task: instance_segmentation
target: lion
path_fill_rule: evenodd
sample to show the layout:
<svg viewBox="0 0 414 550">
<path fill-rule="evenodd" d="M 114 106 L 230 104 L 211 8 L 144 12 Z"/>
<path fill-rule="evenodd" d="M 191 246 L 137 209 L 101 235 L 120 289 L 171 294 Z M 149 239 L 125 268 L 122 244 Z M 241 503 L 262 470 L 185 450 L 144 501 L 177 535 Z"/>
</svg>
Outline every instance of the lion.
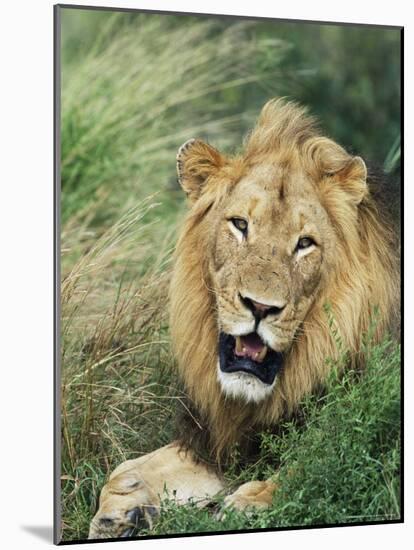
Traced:
<svg viewBox="0 0 414 550">
<path fill-rule="evenodd" d="M 277 426 L 281 419 L 294 413 L 303 398 L 324 384 L 335 360 L 339 360 L 338 335 L 348 354 L 348 362 L 353 368 L 364 364 L 364 351 L 361 336 L 372 328 L 373 309 L 378 308 L 372 338 L 377 342 L 398 322 L 399 282 L 395 232 L 379 206 L 375 181 L 371 181 L 362 157 L 352 155 L 320 131 L 314 118 L 301 106 L 285 99 L 273 99 L 264 106 L 254 129 L 247 138 L 242 153 L 228 157 L 198 138 L 186 142 L 177 153 L 178 180 L 188 199 L 189 207 L 176 247 L 170 290 L 170 326 L 172 343 L 179 375 L 191 405 L 177 441 L 140 458 L 126 461 L 115 469 L 101 493 L 99 510 L 91 522 L 89 539 L 130 536 L 141 521 L 151 524 L 165 495 L 182 505 L 192 500 L 202 507 L 226 490 L 221 467 L 235 446 L 241 443 L 246 435 Z M 277 486 L 276 478 L 247 482 L 224 498 L 224 505 L 243 511 L 271 506 Z"/>
</svg>

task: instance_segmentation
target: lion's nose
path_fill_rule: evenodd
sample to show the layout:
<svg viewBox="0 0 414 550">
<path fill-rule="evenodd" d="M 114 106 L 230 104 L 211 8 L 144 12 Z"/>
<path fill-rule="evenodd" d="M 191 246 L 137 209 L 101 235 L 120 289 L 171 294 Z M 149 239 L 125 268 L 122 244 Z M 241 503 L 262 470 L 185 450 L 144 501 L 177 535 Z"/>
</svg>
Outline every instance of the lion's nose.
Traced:
<svg viewBox="0 0 414 550">
<path fill-rule="evenodd" d="M 280 303 L 266 304 L 257 301 L 248 296 L 239 293 L 240 299 L 245 306 L 251 311 L 256 318 L 263 318 L 268 315 L 278 315 L 282 312 L 286 305 L 286 303 Z"/>
</svg>

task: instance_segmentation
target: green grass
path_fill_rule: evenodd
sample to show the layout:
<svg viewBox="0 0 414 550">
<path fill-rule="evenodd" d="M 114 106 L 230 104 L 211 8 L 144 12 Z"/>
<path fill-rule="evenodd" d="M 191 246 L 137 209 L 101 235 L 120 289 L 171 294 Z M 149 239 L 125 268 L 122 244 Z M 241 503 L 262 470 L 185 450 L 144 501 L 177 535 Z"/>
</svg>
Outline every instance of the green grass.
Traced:
<svg viewBox="0 0 414 550">
<path fill-rule="evenodd" d="M 184 30 L 161 16 L 137 16 L 114 35 L 124 14 L 115 14 L 108 17 L 95 47 L 90 46 L 76 55 L 74 61 L 64 63 L 62 75 L 62 216 L 64 223 L 73 218 L 78 221 L 90 214 L 91 202 L 100 201 L 100 208 L 95 208 L 91 219 L 97 225 L 108 224 L 115 220 L 120 207 L 120 201 L 128 198 L 129 206 L 156 190 L 168 191 L 175 188 L 175 153 L 183 142 L 194 136 L 209 138 L 222 148 L 233 143 L 232 134 L 241 132 L 253 119 L 253 112 L 234 110 L 229 113 L 225 99 L 232 91 L 250 83 L 262 87 L 265 83 L 255 66 L 261 43 L 248 39 L 248 32 L 253 24 L 241 23 L 222 29 L 218 22 L 194 19 Z M 274 41 L 267 46 L 276 59 L 282 55 L 284 48 L 282 41 Z M 168 218 L 177 203 L 170 200 L 163 212 Z M 63 21 L 72 19 L 74 12 L 64 12 Z"/>
<path fill-rule="evenodd" d="M 157 534 L 268 528 L 393 520 L 400 519 L 400 492 L 399 479 L 400 457 L 400 347 L 388 340 L 370 349 L 367 367 L 363 375 L 348 371 L 345 376 L 339 377 L 334 369 L 323 397 L 308 397 L 302 405 L 303 420 L 300 426 L 292 420 L 283 426 L 282 436 L 263 435 L 259 460 L 240 475 L 229 475 L 228 480 L 230 485 L 253 479 L 266 479 L 272 476 L 278 481 L 278 490 L 275 495 L 273 506 L 268 510 L 254 513 L 250 517 L 243 513 L 231 512 L 220 522 L 210 512 L 191 506 L 181 509 L 167 502 L 154 529 Z"/>
<path fill-rule="evenodd" d="M 175 407 L 183 396 L 176 383 L 168 333 L 168 289 L 171 255 L 186 205 L 175 179 L 175 154 L 180 144 L 190 137 L 203 137 L 226 151 L 238 146 L 265 99 L 285 92 L 299 96 L 310 83 L 315 90 L 314 76 L 309 82 L 301 64 L 284 67 L 286 56 L 297 50 L 264 23 L 235 23 L 188 18 L 184 30 L 177 18 L 112 15 L 63 10 L 62 141 L 62 468 L 62 540 L 85 539 L 101 488 L 110 472 L 123 460 L 139 456 L 171 441 Z M 166 504 L 154 529 L 155 534 L 395 519 L 399 517 L 399 347 L 388 341 L 371 349 L 367 372 L 359 379 L 354 372 L 341 379 L 333 375 L 324 398 L 313 397 L 303 403 L 304 426 L 288 422 L 279 438 L 263 433 L 260 458 L 240 473 L 237 469 L 227 472 L 229 487 L 250 479 L 263 479 L 278 472 L 280 486 L 272 509 L 250 517 L 231 512 L 219 523 L 211 511 Z M 386 164 L 390 172 L 399 166 L 399 142 L 390 147 Z"/>
</svg>

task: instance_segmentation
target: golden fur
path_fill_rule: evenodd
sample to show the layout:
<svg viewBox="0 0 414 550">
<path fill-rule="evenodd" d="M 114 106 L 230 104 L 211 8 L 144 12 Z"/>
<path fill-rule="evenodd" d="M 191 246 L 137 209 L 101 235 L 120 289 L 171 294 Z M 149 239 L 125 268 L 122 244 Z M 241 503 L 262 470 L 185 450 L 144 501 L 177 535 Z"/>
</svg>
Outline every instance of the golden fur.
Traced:
<svg viewBox="0 0 414 550">
<path fill-rule="evenodd" d="M 180 181 L 189 198 L 191 206 L 182 228 L 176 251 L 170 294 L 172 340 L 180 374 L 190 397 L 205 420 L 212 439 L 211 446 L 217 460 L 250 428 L 275 425 L 282 414 L 292 412 L 303 397 L 326 379 L 332 364 L 328 359 L 338 359 L 341 352 L 336 341 L 339 337 L 353 365 L 362 361 L 361 337 L 372 325 L 374 308 L 378 307 L 374 339 L 380 339 L 394 318 L 399 295 L 394 238 L 390 225 L 381 217 L 371 193 L 364 162 L 358 157 L 353 157 L 333 141 L 322 136 L 304 109 L 284 100 L 273 100 L 265 105 L 255 128 L 246 141 L 243 154 L 227 158 L 207 144 L 197 140 L 185 144 L 178 154 L 178 168 Z M 242 184 L 247 195 L 250 180 L 253 188 L 270 194 L 279 219 L 295 217 L 295 195 L 309 217 L 315 205 L 323 219 L 324 256 L 308 269 L 318 274 L 306 298 L 305 315 L 283 347 L 285 357 L 283 371 L 271 395 L 258 404 L 226 397 L 217 378 L 217 343 L 224 309 L 219 304 L 220 291 L 217 287 L 220 258 L 227 253 L 232 258 L 234 244 L 220 224 L 224 212 L 236 199 L 235 212 L 245 200 L 255 201 L 254 197 L 237 197 L 237 188 Z M 258 280 L 257 267 L 244 268 L 243 277 L 251 281 Z M 258 246 L 269 247 L 273 236 L 269 233 Z M 292 292 L 287 279 L 278 292 Z M 289 232 L 293 226 L 288 219 L 282 230 Z M 258 218 L 260 229 L 268 220 Z M 277 268 L 288 265 L 275 260 Z M 302 278 L 298 288 L 307 289 Z M 314 201 L 308 208 L 303 201 Z M 285 208 L 287 195 L 291 206 Z"/>
</svg>

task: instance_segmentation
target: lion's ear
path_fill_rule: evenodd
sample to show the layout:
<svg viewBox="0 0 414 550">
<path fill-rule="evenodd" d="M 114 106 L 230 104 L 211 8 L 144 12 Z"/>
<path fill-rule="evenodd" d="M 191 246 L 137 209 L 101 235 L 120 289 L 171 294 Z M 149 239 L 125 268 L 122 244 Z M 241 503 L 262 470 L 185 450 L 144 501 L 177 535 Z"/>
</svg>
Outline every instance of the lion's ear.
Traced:
<svg viewBox="0 0 414 550">
<path fill-rule="evenodd" d="M 345 162 L 343 167 L 333 174 L 334 181 L 338 184 L 346 191 L 352 202 L 356 205 L 360 204 L 367 195 L 368 194 L 367 177 L 367 169 L 362 157 L 355 156 L 357 157 L 351 157 Z"/>
<path fill-rule="evenodd" d="M 220 167 L 224 165 L 225 160 L 221 153 L 208 144 L 200 140 L 192 139 L 183 144 L 179 149 L 176 157 L 178 180 L 183 189 L 192 203 L 198 199 L 209 177 L 218 171 Z"/>
<path fill-rule="evenodd" d="M 351 197 L 352 201 L 358 206 L 368 194 L 367 175 L 367 168 L 361 157 L 352 157 L 343 168 L 338 172 L 337 177 L 339 177 L 344 188 Z"/>
<path fill-rule="evenodd" d="M 350 156 L 344 149 L 334 142 L 324 138 L 320 138 L 318 145 L 318 152 L 314 157 L 317 162 L 319 172 L 321 176 L 328 176 L 331 180 L 331 185 L 339 185 L 343 191 L 347 193 L 350 200 L 356 205 L 361 203 L 368 193 L 367 176 L 367 168 L 362 158 L 358 156 Z"/>
</svg>

